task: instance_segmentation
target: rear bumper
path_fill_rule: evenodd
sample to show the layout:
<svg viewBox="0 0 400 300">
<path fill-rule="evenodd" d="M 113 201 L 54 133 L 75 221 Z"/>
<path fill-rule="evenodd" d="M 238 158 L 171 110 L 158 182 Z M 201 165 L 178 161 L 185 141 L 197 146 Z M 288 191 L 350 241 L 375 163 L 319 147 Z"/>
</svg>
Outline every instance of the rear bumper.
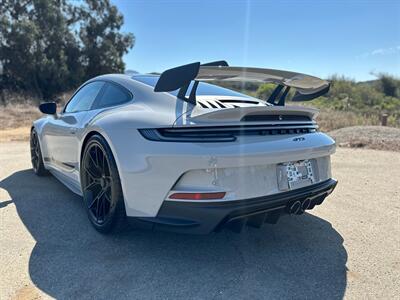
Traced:
<svg viewBox="0 0 400 300">
<path fill-rule="evenodd" d="M 303 202 L 307 199 L 311 199 L 311 204 L 308 209 L 312 209 L 316 205 L 320 205 L 329 194 L 333 191 L 337 184 L 336 179 L 328 179 L 328 180 L 306 187 L 295 190 L 267 196 L 242 200 L 219 202 L 194 202 L 164 201 L 156 217 L 145 217 L 129 218 L 134 224 L 151 229 L 196 234 L 205 234 L 227 228 L 231 229 L 238 232 L 242 229 L 244 225 L 259 227 L 264 223 L 276 223 L 281 215 L 289 213 L 289 207 L 297 201 Z"/>
<path fill-rule="evenodd" d="M 169 193 L 184 174 L 198 170 L 210 171 L 218 170 L 218 181 L 215 186 L 211 183 L 212 190 L 218 189 L 235 193 L 231 198 L 232 200 L 253 198 L 278 193 L 276 189 L 276 170 L 273 165 L 285 162 L 328 157 L 335 152 L 335 141 L 328 136 L 320 132 L 299 135 L 297 134 L 242 137 L 235 142 L 219 143 L 154 142 L 144 139 L 136 129 L 122 129 L 118 127 L 113 131 L 107 132 L 108 141 L 116 161 L 121 181 L 127 216 L 132 217 L 157 217 L 157 216 Z M 190 182 L 185 181 L 185 186 L 180 191 L 189 190 L 188 185 L 195 183 L 193 187 L 208 190 L 209 185 L 197 178 Z M 260 175 L 256 181 L 252 182 L 247 175 L 253 169 Z M 326 172 L 322 172 L 321 181 L 332 177 Z M 228 169 L 225 178 L 221 177 L 220 169 Z M 244 172 L 233 173 L 232 176 L 228 176 L 233 169 Z M 293 139 L 303 136 L 304 140 L 294 141 Z M 224 179 L 232 181 L 225 186 Z M 258 184 L 258 188 L 254 190 L 253 186 Z M 237 187 L 235 191 L 233 184 Z"/>
</svg>

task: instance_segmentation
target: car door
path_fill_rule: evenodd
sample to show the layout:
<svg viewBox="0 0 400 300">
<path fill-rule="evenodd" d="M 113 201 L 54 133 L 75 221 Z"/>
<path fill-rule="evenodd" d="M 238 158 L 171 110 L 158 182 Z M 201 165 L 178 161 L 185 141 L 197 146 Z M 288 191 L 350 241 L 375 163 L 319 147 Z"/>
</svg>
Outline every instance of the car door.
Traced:
<svg viewBox="0 0 400 300">
<path fill-rule="evenodd" d="M 43 130 L 44 137 L 48 148 L 48 160 L 52 166 L 63 171 L 64 174 L 74 177 L 73 179 L 79 175 L 76 171 L 79 159 L 79 137 L 87 122 L 87 116 L 93 106 L 105 83 L 102 80 L 89 83 L 82 87 L 76 92 L 60 114 L 48 122 Z"/>
</svg>

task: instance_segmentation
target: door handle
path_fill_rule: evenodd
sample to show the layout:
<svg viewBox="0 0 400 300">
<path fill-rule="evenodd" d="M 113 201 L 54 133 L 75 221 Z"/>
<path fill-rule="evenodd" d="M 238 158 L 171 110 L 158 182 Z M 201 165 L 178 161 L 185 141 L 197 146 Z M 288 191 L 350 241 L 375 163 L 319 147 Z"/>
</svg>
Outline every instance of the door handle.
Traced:
<svg viewBox="0 0 400 300">
<path fill-rule="evenodd" d="M 70 128 L 70 132 L 71 134 L 75 134 L 77 132 L 77 128 Z"/>
</svg>

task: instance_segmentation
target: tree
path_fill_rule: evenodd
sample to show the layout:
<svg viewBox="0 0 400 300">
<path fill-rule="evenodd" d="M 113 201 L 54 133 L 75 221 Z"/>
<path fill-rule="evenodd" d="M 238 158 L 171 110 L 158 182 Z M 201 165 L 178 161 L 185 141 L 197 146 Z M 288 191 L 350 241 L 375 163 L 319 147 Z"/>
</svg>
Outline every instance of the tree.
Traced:
<svg viewBox="0 0 400 300">
<path fill-rule="evenodd" d="M 380 86 L 382 91 L 386 96 L 395 97 L 400 97 L 400 80 L 397 79 L 389 75 L 385 74 L 381 73 L 383 74 L 379 74 L 379 76 Z"/>
<path fill-rule="evenodd" d="M 132 47 L 134 42 L 134 38 L 132 34 L 122 34 L 119 32 L 123 23 L 123 17 L 118 11 L 116 7 L 110 4 L 108 0 L 104 1 L 90 0 L 86 0 L 87 5 L 81 7 L 81 20 L 84 20 L 79 33 L 80 38 L 84 47 L 82 52 L 86 71 L 85 73 L 87 78 L 106 73 L 122 73 L 125 68 L 122 57 L 126 52 L 128 48 Z"/>
<path fill-rule="evenodd" d="M 89 0 L 77 6 L 76 2 L 65 0 L 28 0 L 24 1 L 12 0 L 0 0 L 0 62 L 3 71 L 1 77 L 1 89 L 18 90 L 27 91 L 45 99 L 50 99 L 56 94 L 74 88 L 84 80 L 100 74 L 114 72 L 123 72 L 125 66 L 121 57 L 133 46 L 134 40 L 133 34 L 123 34 L 119 32 L 123 23 L 123 17 L 118 11 L 116 7 L 110 4 L 109 0 Z"/>
</svg>

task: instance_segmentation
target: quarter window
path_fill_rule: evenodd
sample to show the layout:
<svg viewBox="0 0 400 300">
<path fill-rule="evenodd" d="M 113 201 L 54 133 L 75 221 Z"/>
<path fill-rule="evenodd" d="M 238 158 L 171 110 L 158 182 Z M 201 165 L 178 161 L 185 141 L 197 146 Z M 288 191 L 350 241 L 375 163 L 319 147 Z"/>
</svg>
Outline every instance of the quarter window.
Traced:
<svg viewBox="0 0 400 300">
<path fill-rule="evenodd" d="M 115 84 L 110 83 L 106 83 L 106 85 L 97 105 L 96 104 L 97 108 L 101 108 L 118 105 L 127 102 L 131 100 L 131 95 L 126 91 L 122 88 L 118 86 Z"/>
<path fill-rule="evenodd" d="M 79 90 L 68 103 L 64 111 L 67 113 L 79 112 L 80 111 L 90 110 L 99 92 L 104 85 L 104 82 L 96 81 L 98 82 L 93 82 L 86 85 Z"/>
</svg>

